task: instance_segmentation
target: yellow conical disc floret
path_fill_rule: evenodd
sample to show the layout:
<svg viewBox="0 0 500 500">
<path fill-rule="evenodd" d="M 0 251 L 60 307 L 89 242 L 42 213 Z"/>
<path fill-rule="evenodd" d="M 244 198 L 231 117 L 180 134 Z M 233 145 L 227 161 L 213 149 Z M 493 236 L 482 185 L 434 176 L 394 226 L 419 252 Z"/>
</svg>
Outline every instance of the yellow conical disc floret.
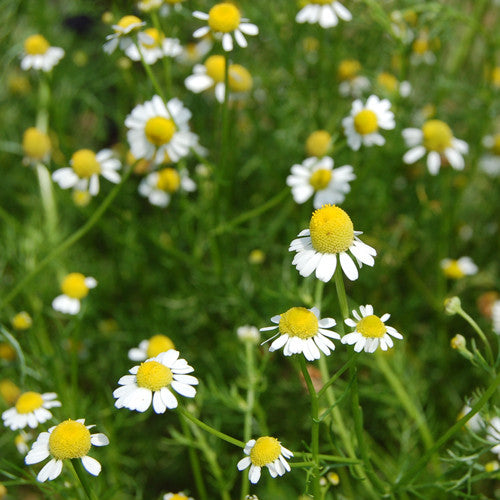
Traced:
<svg viewBox="0 0 500 500">
<path fill-rule="evenodd" d="M 314 249 L 322 253 L 339 253 L 348 250 L 354 239 L 354 231 L 352 221 L 346 212 L 340 208 L 334 205 L 325 205 L 313 213 L 310 223 L 310 235 L 312 243 Z"/>
<path fill-rule="evenodd" d="M 21 311 L 12 318 L 11 322 L 14 329 L 19 330 L 25 330 L 31 327 L 32 323 L 32 319 L 29 314 L 25 311 Z"/>
<path fill-rule="evenodd" d="M 398 86 L 398 82 L 397 78 L 393 75 L 387 72 L 383 72 L 378 75 L 377 80 L 378 84 L 383 87 L 388 91 L 390 92 L 394 92 L 396 91 Z"/>
<path fill-rule="evenodd" d="M 136 16 L 132 15 L 129 15 L 122 17 L 117 24 L 122 30 L 125 30 L 134 24 L 141 24 L 141 19 Z"/>
<path fill-rule="evenodd" d="M 357 75 L 361 69 L 361 65 L 358 60 L 352 59 L 346 59 L 341 61 L 338 68 L 338 76 L 341 81 L 350 80 L 354 79 Z"/>
<path fill-rule="evenodd" d="M 451 130 L 447 124 L 440 120 L 429 120 L 422 126 L 423 138 L 423 143 L 427 150 L 442 153 L 451 146 L 453 135 Z"/>
<path fill-rule="evenodd" d="M 145 127 L 145 134 L 148 141 L 158 147 L 170 142 L 176 131 L 175 123 L 170 119 L 158 116 L 148 120 Z"/>
<path fill-rule="evenodd" d="M 166 387 L 173 381 L 173 376 L 170 369 L 157 361 L 146 361 L 140 365 L 136 375 L 138 386 L 146 388 L 152 391 L 157 391 L 164 387 Z"/>
<path fill-rule="evenodd" d="M 170 338 L 164 335 L 159 334 L 152 336 L 149 340 L 149 342 L 147 350 L 147 354 L 148 358 L 156 357 L 159 354 L 175 348 L 174 344 Z"/>
<path fill-rule="evenodd" d="M 317 169 L 311 176 L 309 180 L 310 185 L 317 191 L 325 189 L 329 184 L 331 180 L 332 176 L 332 171 L 325 169 Z"/>
<path fill-rule="evenodd" d="M 212 78 L 215 82 L 219 83 L 224 82 L 225 78 L 225 60 L 224 56 L 218 55 L 213 55 L 208 57 L 204 64 L 207 72 L 207 75 Z"/>
<path fill-rule="evenodd" d="M 24 132 L 22 144 L 24 154 L 28 157 L 35 160 L 41 160 L 49 154 L 51 150 L 51 143 L 48 135 L 34 127 L 30 127 Z"/>
<path fill-rule="evenodd" d="M 57 426 L 51 433 L 49 439 L 49 450 L 53 457 L 58 460 L 78 458 L 86 456 L 91 446 L 91 438 L 89 430 L 82 423 L 68 419 Z"/>
<path fill-rule="evenodd" d="M 38 34 L 29 37 L 25 40 L 24 45 L 24 49 L 27 55 L 44 55 L 50 47 L 50 45 L 46 39 L 42 36 Z"/>
<path fill-rule="evenodd" d="M 101 172 L 101 166 L 96 157 L 95 153 L 88 149 L 82 149 L 75 152 L 72 156 L 71 161 L 71 165 L 75 173 L 81 178 L 88 178 L 92 176 Z"/>
<path fill-rule="evenodd" d="M 281 446 L 279 442 L 276 438 L 265 436 L 257 439 L 250 453 L 251 462 L 258 467 L 262 467 L 277 460 L 281 453 Z"/>
<path fill-rule="evenodd" d="M 80 299 L 85 297 L 88 295 L 89 289 L 85 282 L 85 276 L 80 273 L 69 273 L 64 279 L 61 285 L 61 289 L 64 294 L 71 298 Z"/>
<path fill-rule="evenodd" d="M 459 279 L 464 277 L 465 275 L 457 260 L 451 260 L 445 268 L 444 266 L 444 272 L 446 276 L 447 277 L 451 279 Z"/>
<path fill-rule="evenodd" d="M 178 172 L 173 168 L 168 167 L 163 169 L 158 172 L 158 178 L 157 185 L 158 189 L 171 193 L 175 192 L 179 189 L 180 183 L 180 176 Z"/>
<path fill-rule="evenodd" d="M 354 127 L 357 132 L 361 135 L 367 135 L 376 132 L 378 129 L 378 122 L 376 114 L 372 111 L 368 109 L 364 109 L 355 115 L 354 120 Z"/>
<path fill-rule="evenodd" d="M 216 32 L 228 33 L 233 31 L 238 28 L 241 18 L 240 13 L 237 7 L 230 3 L 225 2 L 217 4 L 210 9 L 208 23 L 211 29 Z"/>
<path fill-rule="evenodd" d="M 145 43 L 143 42 L 144 47 L 148 48 L 146 49 L 151 49 L 159 46 L 162 41 L 163 41 L 164 37 L 163 33 L 161 33 L 158 29 L 154 28 L 149 28 L 145 30 L 144 29 L 144 33 L 150 37 L 153 41 L 150 43 Z"/>
<path fill-rule="evenodd" d="M 296 336 L 302 339 L 305 339 L 313 337 L 318 333 L 318 319 L 314 313 L 303 307 L 293 307 L 280 316 L 279 327 L 280 334 L 287 334 L 291 336 Z"/>
<path fill-rule="evenodd" d="M 386 332 L 386 327 L 379 317 L 375 315 L 370 315 L 361 319 L 358 323 L 356 327 L 356 331 L 360 332 L 364 337 L 373 338 L 382 338 Z"/>
<path fill-rule="evenodd" d="M 331 135 L 325 130 L 317 130 L 309 135 L 306 141 L 306 151 L 308 156 L 321 157 L 326 155 L 331 145 Z"/>
<path fill-rule="evenodd" d="M 18 413 L 23 414 L 31 413 L 43 405 L 43 399 L 40 393 L 33 392 L 26 392 L 20 395 L 16 403 L 15 407 Z"/>
<path fill-rule="evenodd" d="M 228 80 L 229 82 L 229 88 L 234 92 L 245 92 L 249 91 L 252 87 L 253 83 L 252 77 L 249 71 L 241 65 L 237 64 L 232 64 L 229 68 Z"/>
</svg>

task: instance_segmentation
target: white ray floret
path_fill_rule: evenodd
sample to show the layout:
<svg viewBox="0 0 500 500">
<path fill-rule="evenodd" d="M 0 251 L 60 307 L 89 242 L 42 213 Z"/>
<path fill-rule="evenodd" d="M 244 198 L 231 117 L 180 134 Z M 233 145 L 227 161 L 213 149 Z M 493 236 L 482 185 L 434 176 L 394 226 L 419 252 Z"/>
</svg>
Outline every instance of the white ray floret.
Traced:
<svg viewBox="0 0 500 500">
<path fill-rule="evenodd" d="M 352 21 L 352 14 L 341 2 L 329 0 L 309 0 L 307 4 L 298 12 L 295 19 L 297 23 L 319 24 L 323 28 L 329 28 L 337 26 L 339 18 L 345 21 Z"/>
<path fill-rule="evenodd" d="M 6 410 L 2 414 L 2 418 L 4 425 L 12 430 L 24 429 L 26 427 L 34 428 L 52 418 L 52 414 L 49 409 L 55 407 L 60 407 L 61 403 L 56 400 L 58 394 L 50 392 L 42 394 L 35 392 L 29 391 L 20 395 L 16 402 L 15 406 Z"/>
</svg>

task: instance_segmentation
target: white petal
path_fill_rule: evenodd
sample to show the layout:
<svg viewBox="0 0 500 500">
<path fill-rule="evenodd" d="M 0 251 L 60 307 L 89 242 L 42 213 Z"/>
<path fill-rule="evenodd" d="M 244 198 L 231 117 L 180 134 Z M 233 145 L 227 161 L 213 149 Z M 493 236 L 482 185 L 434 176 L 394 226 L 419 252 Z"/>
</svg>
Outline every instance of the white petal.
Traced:
<svg viewBox="0 0 500 500">
<path fill-rule="evenodd" d="M 175 381 L 171 381 L 171 387 L 178 393 L 186 397 L 193 398 L 196 394 L 196 390 L 193 386 L 179 382 Z"/>
<path fill-rule="evenodd" d="M 252 484 L 256 484 L 259 480 L 261 475 L 261 468 L 252 464 L 250 468 L 249 475 L 249 479 Z"/>
<path fill-rule="evenodd" d="M 403 157 L 403 161 L 408 164 L 413 164 L 425 155 L 426 151 L 425 147 L 420 145 L 413 148 L 408 151 L 407 151 Z"/>
<path fill-rule="evenodd" d="M 240 460 L 237 465 L 238 470 L 242 471 L 243 470 L 247 468 L 251 463 L 251 461 L 250 457 L 247 456 Z"/>
<path fill-rule="evenodd" d="M 61 460 L 52 459 L 42 468 L 37 476 L 37 480 L 40 482 L 43 482 L 47 480 L 52 480 L 58 477 L 61 473 L 63 464 Z"/>
<path fill-rule="evenodd" d="M 94 476 L 98 476 L 101 471 L 101 464 L 95 459 L 89 456 L 84 456 L 81 460 L 83 466 L 90 474 Z"/>
<path fill-rule="evenodd" d="M 441 164 L 441 159 L 439 153 L 435 152 L 436 151 L 432 151 L 428 153 L 427 163 L 428 169 L 431 175 L 436 175 L 439 171 Z"/>
<path fill-rule="evenodd" d="M 105 434 L 101 433 L 97 433 L 92 435 L 91 436 L 91 444 L 95 446 L 105 446 L 109 444 L 109 439 Z"/>
<path fill-rule="evenodd" d="M 344 273 L 349 280 L 353 281 L 357 279 L 359 275 L 358 270 L 354 262 L 350 256 L 346 252 L 342 252 L 339 254 L 340 264 Z"/>
<path fill-rule="evenodd" d="M 166 410 L 166 406 L 162 398 L 161 393 L 160 391 L 156 391 L 153 395 L 153 408 L 155 412 L 155 413 L 160 414 L 164 413 Z"/>
</svg>

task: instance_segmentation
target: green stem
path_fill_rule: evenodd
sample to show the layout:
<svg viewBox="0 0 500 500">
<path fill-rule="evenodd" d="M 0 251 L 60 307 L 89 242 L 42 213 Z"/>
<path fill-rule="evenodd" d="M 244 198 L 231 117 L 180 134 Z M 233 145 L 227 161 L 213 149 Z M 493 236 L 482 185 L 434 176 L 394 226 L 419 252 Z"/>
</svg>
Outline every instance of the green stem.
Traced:
<svg viewBox="0 0 500 500">
<path fill-rule="evenodd" d="M 199 459 L 195 449 L 189 446 L 188 451 L 191 467 L 193 473 L 196 486 L 200 500 L 208 500 L 208 496 L 204 482 Z M 186 438 L 191 439 L 191 433 L 187 421 L 180 415 L 180 421 L 183 432 Z"/>
<path fill-rule="evenodd" d="M 356 464 L 361 463 L 360 460 L 347 457 L 324 454 L 319 453 L 318 455 L 319 459 L 331 462 L 337 463 Z M 311 452 L 297 452 L 293 452 L 295 458 L 304 458 L 306 459 L 311 457 Z M 308 463 L 310 464 L 313 462 L 309 461 Z"/>
<path fill-rule="evenodd" d="M 307 368 L 306 361 L 304 357 L 301 354 L 299 357 L 300 365 L 311 399 L 311 447 L 313 467 L 312 473 L 313 493 L 314 500 L 321 500 L 320 474 L 319 453 L 319 426 L 320 422 L 319 417 L 319 405 L 318 396 L 316 392 Z"/>
<path fill-rule="evenodd" d="M 135 43 L 138 50 L 143 67 L 151 82 L 155 90 L 165 103 L 166 105 L 167 101 L 165 94 L 153 72 L 151 68 L 147 63 L 144 58 L 144 57 L 139 41 L 138 43 L 137 39 Z M 171 118 L 175 122 L 173 116 L 169 113 Z"/>
<path fill-rule="evenodd" d="M 11 302 L 23 289 L 23 288 L 56 258 L 68 249 L 78 241 L 97 223 L 117 195 L 121 187 L 128 178 L 133 170 L 131 166 L 128 171 L 124 174 L 120 183 L 116 185 L 89 219 L 84 225 L 55 248 L 29 273 L 22 279 L 18 283 L 3 299 L 0 303 L 0 310 L 7 304 Z"/>
<path fill-rule="evenodd" d="M 245 443 L 222 432 L 215 429 L 201 421 L 195 417 L 184 408 L 178 405 L 177 411 L 182 415 L 202 429 L 223 440 L 238 447 L 243 448 L 245 447 Z"/>
<path fill-rule="evenodd" d="M 57 233 L 58 223 L 57 210 L 53 190 L 53 186 L 50 173 L 45 165 L 37 163 L 35 168 L 37 173 L 42 204 L 44 211 L 46 223 L 46 231 L 47 237 L 52 244 L 55 243 Z"/>
<path fill-rule="evenodd" d="M 172 96 L 172 82 L 171 65 L 171 61 L 169 56 L 164 55 L 162 58 L 162 62 L 164 71 L 166 91 L 168 96 Z M 151 17 L 153 22 L 154 27 L 161 33 L 163 33 L 162 27 L 158 15 L 158 11 L 153 9 L 151 13 Z"/>
<path fill-rule="evenodd" d="M 494 366 L 494 359 L 492 350 L 490 345 L 486 337 L 486 336 L 482 330 L 472 317 L 471 317 L 460 307 L 457 311 L 458 314 L 469 323 L 484 343 L 486 350 L 488 360 L 491 366 Z"/>
<path fill-rule="evenodd" d="M 90 500 L 97 500 L 97 496 L 88 488 L 88 486 L 85 481 L 81 476 L 81 472 L 80 471 L 73 463 L 71 459 L 68 461 L 70 465 L 70 469 L 71 469 L 81 489 L 85 494 L 86 497 Z"/>
<path fill-rule="evenodd" d="M 352 357 L 326 382 L 318 393 L 318 398 L 321 398 L 332 384 L 348 369 L 352 366 L 352 365 L 357 359 L 359 353 L 353 353 Z"/>
<path fill-rule="evenodd" d="M 345 290 L 341 266 L 338 258 L 337 266 L 334 275 L 336 289 L 340 308 L 343 320 L 342 324 L 344 324 L 344 320 L 349 317 L 349 310 L 347 298 Z"/>
<path fill-rule="evenodd" d="M 221 121 L 221 145 L 220 166 L 221 172 L 223 176 L 223 180 L 227 182 L 227 174 L 228 174 L 226 165 L 227 159 L 228 126 L 229 96 L 229 56 L 227 51 L 224 56 L 225 60 L 224 73 L 224 99 L 222 103 L 221 114 L 222 112 Z"/>
<path fill-rule="evenodd" d="M 477 414 L 497 390 L 500 383 L 500 374 L 498 374 L 482 396 L 472 408 L 471 411 L 459 420 L 443 434 L 415 465 L 402 476 L 400 480 L 395 483 L 396 490 L 410 484 L 416 479 L 435 452 L 439 450 L 451 437 L 461 430 L 466 423 L 476 414 Z"/>
</svg>

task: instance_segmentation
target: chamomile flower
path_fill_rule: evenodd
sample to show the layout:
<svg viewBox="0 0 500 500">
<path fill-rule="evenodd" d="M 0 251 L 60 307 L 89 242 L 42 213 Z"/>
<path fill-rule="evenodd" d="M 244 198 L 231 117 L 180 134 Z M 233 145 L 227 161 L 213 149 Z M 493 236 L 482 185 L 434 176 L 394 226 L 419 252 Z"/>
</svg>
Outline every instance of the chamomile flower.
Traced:
<svg viewBox="0 0 500 500">
<path fill-rule="evenodd" d="M 118 46 L 123 50 L 126 50 L 133 42 L 132 35 L 138 32 L 146 23 L 134 15 L 128 15 L 121 18 L 118 23 L 112 26 L 114 33 L 106 36 L 106 40 L 107 40 L 103 46 L 104 51 L 109 54 L 113 53 Z M 140 43 L 144 40 L 149 43 L 152 39 L 143 33 L 139 32 L 137 36 Z"/>
<path fill-rule="evenodd" d="M 137 3 L 137 8 L 142 12 L 150 12 L 156 10 L 158 10 L 163 4 L 163 0 L 142 0 Z"/>
<path fill-rule="evenodd" d="M 92 277 L 85 277 L 83 274 L 74 272 L 67 275 L 61 283 L 61 290 L 63 293 L 55 298 L 52 303 L 52 307 L 57 311 L 68 314 L 76 315 L 80 311 L 81 305 L 81 300 L 88 295 L 90 289 L 97 287 L 97 281 Z"/>
<path fill-rule="evenodd" d="M 382 91 L 390 96 L 398 94 L 402 97 L 408 97 L 412 91 L 411 84 L 407 81 L 400 81 L 392 74 L 388 72 L 380 72 L 377 77 L 377 84 Z"/>
<path fill-rule="evenodd" d="M 161 165 L 165 160 L 166 156 L 174 163 L 188 154 L 191 147 L 197 147 L 198 141 L 196 134 L 190 132 L 188 122 L 191 117 L 191 112 L 183 106 L 182 102 L 176 98 L 170 99 L 166 105 L 159 95 L 155 95 L 151 100 L 136 106 L 126 118 L 125 125 L 129 128 L 127 136 L 133 156 L 138 159 L 153 160 Z"/>
<path fill-rule="evenodd" d="M 345 320 L 346 324 L 356 330 L 343 336 L 341 340 L 343 344 L 354 345 L 354 351 L 359 352 L 363 350 L 368 353 L 374 353 L 379 346 L 384 351 L 393 347 L 393 341 L 391 337 L 401 339 L 404 337 L 394 328 L 384 324 L 390 318 L 390 314 L 387 313 L 379 317 L 373 314 L 373 307 L 369 305 L 359 307 L 360 314 L 355 310 L 351 311 L 354 319 L 349 318 Z"/>
<path fill-rule="evenodd" d="M 32 325 L 33 321 L 30 315 L 25 311 L 21 311 L 14 316 L 11 320 L 12 325 L 15 330 L 22 331 L 29 329 Z"/>
<path fill-rule="evenodd" d="M 334 205 L 325 205 L 314 212 L 311 218 L 309 228 L 300 232 L 297 239 L 292 240 L 288 250 L 297 252 L 292 262 L 302 276 L 306 277 L 315 272 L 316 277 L 322 281 L 327 282 L 333 277 L 338 261 L 346 277 L 352 281 L 357 279 L 359 274 L 355 263 L 360 267 L 364 264 L 373 267 L 376 250 L 361 241 L 358 237 L 362 232 L 354 230 L 352 221 L 345 211 Z"/>
<path fill-rule="evenodd" d="M 336 26 L 338 23 L 339 18 L 345 21 L 349 21 L 352 19 L 352 15 L 348 9 L 341 3 L 337 1 L 327 0 L 307 0 L 307 4 L 298 12 L 295 19 L 297 23 L 303 23 L 318 24 L 323 28 L 328 28 Z"/>
<path fill-rule="evenodd" d="M 468 276 L 476 274 L 478 271 L 478 266 L 474 263 L 470 257 L 464 256 L 456 260 L 447 258 L 441 261 L 441 267 L 443 271 L 447 278 L 452 279 L 459 279 Z"/>
<path fill-rule="evenodd" d="M 51 47 L 48 41 L 41 35 L 36 34 L 27 38 L 24 43 L 24 53 L 21 62 L 21 68 L 24 70 L 32 69 L 41 70 L 48 73 L 63 58 L 65 53 L 63 49 L 59 47 Z"/>
<path fill-rule="evenodd" d="M 195 18 L 207 21 L 207 25 L 196 30 L 193 34 L 193 38 L 200 38 L 212 31 L 216 37 L 221 37 L 223 49 L 228 52 L 233 50 L 233 38 L 240 47 L 247 47 L 247 42 L 244 35 L 256 36 L 259 31 L 256 25 L 248 22 L 248 19 L 242 18 L 239 10 L 234 4 L 227 2 L 222 2 L 213 6 L 208 13 L 198 11 L 192 12 Z"/>
<path fill-rule="evenodd" d="M 491 452 L 496 453 L 500 457 L 500 417 L 493 417 L 490 421 L 486 431 L 486 439 L 490 442 L 495 445 L 491 448 Z"/>
<path fill-rule="evenodd" d="M 320 159 L 314 157 L 308 158 L 301 164 L 292 165 L 291 174 L 286 178 L 287 185 L 291 187 L 293 196 L 296 203 L 301 204 L 307 201 L 310 197 L 314 195 L 313 208 L 319 208 L 326 204 L 339 204 L 343 202 L 346 194 L 351 190 L 349 183 L 356 178 L 352 166 L 346 165 L 333 169 L 334 161 L 331 157 L 326 156 Z"/>
<path fill-rule="evenodd" d="M 143 31 L 144 35 L 139 42 L 139 47 L 135 44 L 130 44 L 125 50 L 125 54 L 133 61 L 141 61 L 141 54 L 147 64 L 152 65 L 158 60 L 164 57 L 177 57 L 182 51 L 182 47 L 179 40 L 174 38 L 166 38 L 164 34 L 155 28 L 149 28 Z"/>
<path fill-rule="evenodd" d="M 95 425 L 85 426 L 85 419 L 73 420 L 69 419 L 40 434 L 25 458 L 25 464 L 30 465 L 41 462 L 50 456 L 51 460 L 41 469 L 37 476 L 39 482 L 56 479 L 61 473 L 64 459 L 80 459 L 84 468 L 93 476 L 99 475 L 102 465 L 95 459 L 87 455 L 92 446 L 104 446 L 109 444 L 109 439 L 103 433 L 90 434 L 90 429 Z"/>
<path fill-rule="evenodd" d="M 415 128 L 408 128 L 403 130 L 402 134 L 407 146 L 411 148 L 407 151 L 403 157 L 403 161 L 408 164 L 412 164 L 419 160 L 427 154 L 427 166 L 431 175 L 436 175 L 439 170 L 445 158 L 455 170 L 463 170 L 465 163 L 462 155 L 468 153 L 468 147 L 467 143 L 454 137 L 450 128 L 444 121 L 433 119 L 425 122 L 421 129 Z"/>
<path fill-rule="evenodd" d="M 485 136 L 482 141 L 482 145 L 489 151 L 479 159 L 479 165 L 480 169 L 488 175 L 492 177 L 498 177 L 500 174 L 500 133 L 496 133 L 498 134 Z"/>
<path fill-rule="evenodd" d="M 186 360 L 179 358 L 179 352 L 171 349 L 153 358 L 148 359 L 140 365 L 132 367 L 129 371 L 130 375 L 126 375 L 120 378 L 118 382 L 120 386 L 112 393 L 116 400 L 115 404 L 116 408 L 126 408 L 140 412 L 146 411 L 152 403 L 155 413 L 164 413 L 167 409 L 173 409 L 178 406 L 178 402 L 172 390 L 185 397 L 192 398 L 196 395 L 196 390 L 193 386 L 198 384 L 198 378 L 187 374 L 195 370 L 188 365 Z"/>
<path fill-rule="evenodd" d="M 170 202 L 172 194 L 178 191 L 192 192 L 196 190 L 196 183 L 188 176 L 188 172 L 185 168 L 178 171 L 172 167 L 167 167 L 155 172 L 148 174 L 141 182 L 139 186 L 139 193 L 143 196 L 148 198 L 149 202 L 153 205 L 161 207 L 166 207 Z"/>
<path fill-rule="evenodd" d="M 273 316 L 271 320 L 276 326 L 261 328 L 261 331 L 273 330 L 278 328 L 279 332 L 277 337 L 270 346 L 269 351 L 272 352 L 284 346 L 283 353 L 286 356 L 303 353 L 306 359 L 310 361 L 320 358 L 320 349 L 325 355 L 329 355 L 331 351 L 335 350 L 335 346 L 329 338 L 339 339 L 341 335 L 330 330 L 336 323 L 333 318 L 319 318 L 319 310 L 315 307 L 308 309 L 301 307 L 293 307 L 284 313 L 279 315 Z"/>
<path fill-rule="evenodd" d="M 257 439 L 251 439 L 245 444 L 244 452 L 247 456 L 240 460 L 237 465 L 238 470 L 242 471 L 250 466 L 249 475 L 250 482 L 254 484 L 259 481 L 261 474 L 261 468 L 265 466 L 268 468 L 271 477 L 281 476 L 291 469 L 286 460 L 292 457 L 293 453 L 281 445 L 281 444 L 275 437 L 264 436 Z"/>
<path fill-rule="evenodd" d="M 170 338 L 161 334 L 157 334 L 146 340 L 142 340 L 137 348 L 133 348 L 129 350 L 128 355 L 129 359 L 136 361 L 143 361 L 149 358 L 155 357 L 161 353 L 175 348 L 174 344 Z"/>
<path fill-rule="evenodd" d="M 248 325 L 244 325 L 237 328 L 237 335 L 240 341 L 244 343 L 248 342 L 254 344 L 259 343 L 260 339 L 260 335 L 259 331 L 256 326 Z"/>
<path fill-rule="evenodd" d="M 350 96 L 352 97 L 359 98 L 366 91 L 370 88 L 370 80 L 364 76 L 358 74 L 361 69 L 361 65 L 358 60 L 352 59 L 345 59 L 340 62 L 337 72 L 340 81 L 339 88 L 339 93 L 344 97 Z"/>
<path fill-rule="evenodd" d="M 479 433 L 485 426 L 484 421 L 480 414 L 481 413 L 476 413 L 466 422 L 465 426 L 473 432 Z M 459 420 L 471 412 L 472 407 L 466 404 L 462 409 L 458 415 L 457 420 Z"/>
<path fill-rule="evenodd" d="M 22 146 L 24 155 L 24 163 L 27 164 L 41 162 L 47 162 L 50 157 L 51 149 L 51 142 L 49 136 L 44 132 L 35 127 L 30 127 L 23 133 Z"/>
<path fill-rule="evenodd" d="M 328 153 L 332 146 L 332 138 L 329 132 L 325 130 L 316 130 L 309 135 L 306 140 L 305 146 L 306 152 L 309 157 L 316 157 L 321 158 Z"/>
<path fill-rule="evenodd" d="M 52 414 L 48 409 L 61 406 L 60 402 L 56 400 L 58 394 L 52 393 L 47 393 L 41 394 L 33 391 L 29 391 L 21 394 L 18 398 L 14 407 L 10 408 L 2 413 L 2 417 L 4 425 L 12 430 L 24 429 L 26 427 L 34 428 L 52 418 Z"/>
<path fill-rule="evenodd" d="M 79 191 L 88 191 L 90 195 L 94 196 L 98 194 L 100 188 L 99 177 L 100 175 L 112 183 L 120 183 L 120 176 L 117 171 L 121 168 L 121 164 L 110 149 L 103 149 L 96 154 L 92 150 L 86 149 L 82 149 L 75 152 L 72 156 L 70 162 L 70 167 L 64 167 L 53 172 L 52 179 L 63 189 L 74 188 Z"/>
<path fill-rule="evenodd" d="M 182 492 L 178 492 L 180 493 L 170 493 L 164 494 L 163 499 L 164 500 L 194 500 L 194 498 L 188 496 Z"/>
<path fill-rule="evenodd" d="M 14 439 L 14 443 L 19 453 L 24 456 L 28 453 L 29 449 L 29 442 L 33 437 L 31 433 L 28 433 L 21 430 L 19 434 L 18 433 Z"/>
<path fill-rule="evenodd" d="M 379 133 L 379 129 L 391 130 L 395 128 L 394 114 L 390 111 L 391 103 L 386 99 L 379 99 L 376 95 L 371 95 L 363 106 L 362 101 L 358 99 L 353 102 L 350 114 L 342 120 L 342 123 L 348 144 L 355 151 L 359 150 L 362 145 L 368 146 L 377 145 L 381 146 L 385 144 L 385 138 Z"/>
</svg>

